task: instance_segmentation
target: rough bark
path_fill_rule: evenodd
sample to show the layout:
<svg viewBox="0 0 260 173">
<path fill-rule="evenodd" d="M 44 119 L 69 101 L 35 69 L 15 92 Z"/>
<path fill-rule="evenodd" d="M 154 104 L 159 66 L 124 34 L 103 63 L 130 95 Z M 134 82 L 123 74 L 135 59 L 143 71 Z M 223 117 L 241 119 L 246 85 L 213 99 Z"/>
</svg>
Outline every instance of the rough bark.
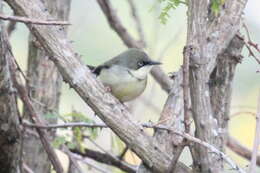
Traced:
<svg viewBox="0 0 260 173">
<path fill-rule="evenodd" d="M 149 167 L 153 170 L 159 173 L 167 171 L 170 160 L 169 154 L 161 151 L 158 143 L 145 133 L 142 127 L 130 119 L 131 115 L 124 105 L 123 105 L 108 92 L 105 89 L 101 82 L 97 80 L 91 72 L 85 65 L 80 58 L 72 49 L 70 42 L 65 37 L 65 33 L 59 26 L 42 26 L 31 24 L 27 24 L 28 27 L 49 55 L 50 59 L 54 62 L 65 81 L 70 84 L 87 104 L 91 107 L 102 120 L 127 144 L 146 164 Z M 18 15 L 43 19 L 51 18 L 40 0 L 5 0 L 13 9 Z"/>
<path fill-rule="evenodd" d="M 34 102 L 34 106 L 38 111 L 39 115 L 49 123 L 56 123 L 58 111 L 60 91 L 61 89 L 62 78 L 53 62 L 49 60 L 49 58 L 39 44 L 32 34 L 30 34 L 28 60 L 28 75 L 27 87 L 31 97 Z M 46 152 L 44 152 L 44 149 L 39 139 L 34 136 L 30 135 L 25 135 L 24 146 L 24 153 L 25 151 L 24 159 L 26 164 L 34 171 L 40 173 L 45 173 L 50 172 L 51 165 Z M 68 20 L 69 13 L 70 9 L 70 0 L 44 0 L 48 10 L 53 18 L 61 20 Z M 55 130 L 52 130 L 50 136 L 54 137 L 55 133 Z M 25 117 L 29 117 L 26 108 L 24 113 Z M 53 113 L 53 117 L 45 118 L 45 115 L 49 115 Z"/>
<path fill-rule="evenodd" d="M 10 68 L 10 52 L 8 51 L 8 47 L 5 42 L 7 39 L 7 33 L 2 23 L 0 21 L 0 154 L 0 172 L 11 173 L 15 173 L 19 172 L 20 159 L 20 152 L 21 142 L 20 133 L 21 131 L 19 127 L 18 114 L 19 116 L 16 101 L 16 93 L 11 79 Z M 1 7 L 1 0 L 0 5 Z"/>
<path fill-rule="evenodd" d="M 210 80 L 209 84 L 210 88 L 211 103 L 214 117 L 217 121 L 218 125 L 218 144 L 220 151 L 224 152 L 225 144 L 227 143 L 228 123 L 230 111 L 231 98 L 232 94 L 232 89 L 233 79 L 235 74 L 235 70 L 238 63 L 240 63 L 242 59 L 241 52 L 244 45 L 243 39 L 242 41 L 235 35 L 227 48 L 223 53 L 218 56 L 217 60 L 217 64 L 210 76 Z"/>
<path fill-rule="evenodd" d="M 168 126 L 176 130 L 184 132 L 183 115 L 183 97 L 182 78 L 183 80 L 182 70 L 180 70 L 180 71 L 173 75 L 173 83 L 171 91 L 169 95 L 165 104 L 159 120 L 159 124 L 162 125 Z M 177 156 L 178 155 L 178 151 L 183 148 L 182 141 L 183 143 L 183 139 L 182 137 L 175 134 L 170 133 L 164 130 L 156 130 L 154 135 L 155 141 L 156 139 L 159 143 L 161 147 L 162 151 L 166 152 L 170 154 L 172 158 Z M 175 171 L 179 173 L 185 173 L 190 172 L 189 168 L 179 162 L 175 167 Z M 153 171 L 148 169 L 145 165 L 140 165 L 138 169 L 138 173 L 150 173 Z"/>
<path fill-rule="evenodd" d="M 240 26 L 242 12 L 247 1 L 246 0 L 238 1 L 226 0 L 220 10 L 218 15 L 214 16 L 210 11 L 210 2 L 203 0 L 189 0 L 188 19 L 188 29 L 187 46 L 191 46 L 193 49 L 190 58 L 190 83 L 192 112 L 196 129 L 195 136 L 213 145 L 218 149 L 222 148 L 222 144 L 219 143 L 221 136 L 218 135 L 219 125 L 217 120 L 214 115 L 214 110 L 211 104 L 210 89 L 209 85 L 210 75 L 217 63 L 217 56 L 227 48 L 231 40 L 237 32 Z M 197 172 L 205 173 L 214 172 L 214 173 L 223 172 L 223 163 L 219 157 L 211 153 L 206 149 L 198 145 L 194 145 L 194 150 L 193 154 L 194 160 L 194 167 Z"/>
</svg>

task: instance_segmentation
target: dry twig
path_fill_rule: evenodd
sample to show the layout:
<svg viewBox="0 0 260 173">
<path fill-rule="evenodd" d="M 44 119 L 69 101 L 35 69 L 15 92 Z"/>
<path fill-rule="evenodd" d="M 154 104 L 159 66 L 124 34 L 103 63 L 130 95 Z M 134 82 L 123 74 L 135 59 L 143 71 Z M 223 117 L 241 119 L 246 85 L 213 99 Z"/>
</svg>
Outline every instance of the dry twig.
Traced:
<svg viewBox="0 0 260 173">
<path fill-rule="evenodd" d="M 30 24 L 45 25 L 69 25 L 71 24 L 66 21 L 62 21 L 48 20 L 35 19 L 23 17 L 17 16 L 8 16 L 1 14 L 0 15 L 0 19 L 5 20 L 13 21 L 17 22 L 21 22 L 26 24 Z"/>
<path fill-rule="evenodd" d="M 136 24 L 137 30 L 139 35 L 140 41 L 144 48 L 146 45 L 146 44 L 143 30 L 139 16 L 138 16 L 135 4 L 133 1 L 134 0 L 127 0 L 131 9 L 131 12 L 134 20 Z"/>
</svg>

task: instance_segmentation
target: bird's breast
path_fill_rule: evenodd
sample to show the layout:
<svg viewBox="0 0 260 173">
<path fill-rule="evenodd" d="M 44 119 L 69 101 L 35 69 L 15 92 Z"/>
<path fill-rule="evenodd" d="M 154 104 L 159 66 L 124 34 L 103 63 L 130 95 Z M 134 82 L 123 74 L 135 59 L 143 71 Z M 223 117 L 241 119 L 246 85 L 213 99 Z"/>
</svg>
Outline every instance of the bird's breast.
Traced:
<svg viewBox="0 0 260 173">
<path fill-rule="evenodd" d="M 138 79 L 131 75 L 130 75 L 128 71 L 124 69 L 120 69 L 120 67 L 111 67 L 113 68 L 103 69 L 100 74 L 99 78 L 102 82 L 105 85 L 109 86 L 113 95 L 123 102 L 129 101 L 134 99 L 143 93 L 143 92 L 146 87 L 147 81 L 147 76 L 143 79 Z"/>
</svg>

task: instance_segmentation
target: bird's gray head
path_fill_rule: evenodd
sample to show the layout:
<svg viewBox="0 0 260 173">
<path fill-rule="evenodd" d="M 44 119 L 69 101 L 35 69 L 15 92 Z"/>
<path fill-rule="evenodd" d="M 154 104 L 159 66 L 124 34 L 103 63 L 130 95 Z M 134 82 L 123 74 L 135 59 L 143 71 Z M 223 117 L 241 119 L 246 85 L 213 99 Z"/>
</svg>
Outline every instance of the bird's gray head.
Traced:
<svg viewBox="0 0 260 173">
<path fill-rule="evenodd" d="M 139 79 L 144 79 L 148 76 L 147 75 L 153 66 L 161 64 L 160 62 L 152 61 L 145 52 L 135 48 L 132 48 L 120 54 L 111 61 L 113 61 L 112 64 L 120 66 L 122 69 L 123 71 L 124 69 L 126 70 L 133 76 Z"/>
<path fill-rule="evenodd" d="M 144 67 L 152 67 L 153 65 L 157 65 L 162 64 L 159 62 L 153 61 L 149 58 L 147 54 L 141 50 L 134 48 L 132 48 L 118 55 L 115 59 L 115 60 L 119 62 L 114 63 L 128 68 L 132 70 L 137 70 Z"/>
</svg>

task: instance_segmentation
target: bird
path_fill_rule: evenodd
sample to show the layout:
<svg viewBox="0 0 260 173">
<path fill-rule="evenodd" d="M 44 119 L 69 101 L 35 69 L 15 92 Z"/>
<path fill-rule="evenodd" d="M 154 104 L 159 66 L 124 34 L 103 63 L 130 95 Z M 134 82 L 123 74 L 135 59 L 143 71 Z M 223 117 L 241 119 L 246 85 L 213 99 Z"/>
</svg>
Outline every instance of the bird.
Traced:
<svg viewBox="0 0 260 173">
<path fill-rule="evenodd" d="M 146 87 L 148 74 L 153 66 L 162 64 L 160 62 L 154 61 L 143 51 L 139 49 L 135 48 L 130 48 L 111 59 L 96 67 L 88 65 L 88 66 L 97 77 L 101 81 L 105 87 L 108 87 L 108 89 L 119 101 L 124 102 L 132 101 L 143 93 Z"/>
</svg>

